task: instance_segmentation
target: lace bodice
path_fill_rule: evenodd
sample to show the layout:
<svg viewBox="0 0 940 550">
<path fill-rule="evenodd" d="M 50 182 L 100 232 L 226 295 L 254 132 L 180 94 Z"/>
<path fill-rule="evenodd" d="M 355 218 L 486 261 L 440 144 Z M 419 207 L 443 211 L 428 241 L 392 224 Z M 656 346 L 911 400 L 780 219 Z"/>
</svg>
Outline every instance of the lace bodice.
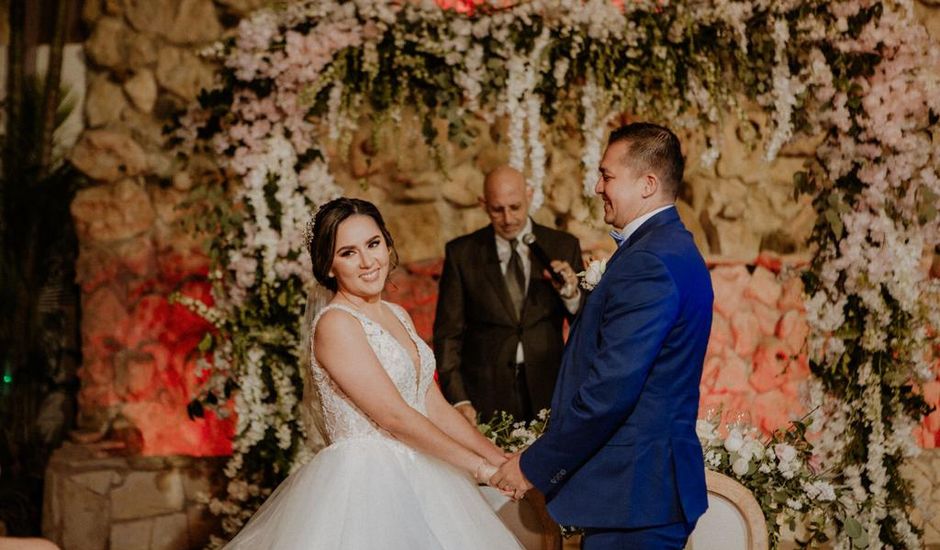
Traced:
<svg viewBox="0 0 940 550">
<path fill-rule="evenodd" d="M 388 306 L 405 328 L 418 350 L 420 367 L 416 369 L 410 354 L 392 335 L 379 324 L 355 309 L 341 304 L 330 304 L 322 309 L 313 322 L 313 332 L 323 314 L 332 309 L 340 309 L 354 316 L 362 324 L 370 347 L 406 403 L 421 413 L 427 416 L 425 396 L 430 385 L 433 381 L 434 363 L 433 353 L 427 344 L 419 338 L 406 312 L 398 305 L 382 302 Z M 388 437 L 388 433 L 381 428 L 353 403 L 316 361 L 315 354 L 311 354 L 311 367 L 314 381 L 319 392 L 327 434 L 332 443 L 348 438 L 377 436 Z"/>
</svg>

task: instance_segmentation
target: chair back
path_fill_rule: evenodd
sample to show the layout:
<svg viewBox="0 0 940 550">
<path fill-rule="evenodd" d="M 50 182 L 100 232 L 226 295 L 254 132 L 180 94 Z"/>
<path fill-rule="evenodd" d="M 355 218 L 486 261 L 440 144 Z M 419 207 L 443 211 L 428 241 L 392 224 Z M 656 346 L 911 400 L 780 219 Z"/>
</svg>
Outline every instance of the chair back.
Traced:
<svg viewBox="0 0 940 550">
<path fill-rule="evenodd" d="M 706 470 L 706 481 L 708 493 L 708 509 L 704 515 L 700 517 L 686 547 L 687 550 L 767 550 L 769 546 L 765 518 L 758 502 L 747 488 L 733 479 L 717 472 Z"/>
</svg>

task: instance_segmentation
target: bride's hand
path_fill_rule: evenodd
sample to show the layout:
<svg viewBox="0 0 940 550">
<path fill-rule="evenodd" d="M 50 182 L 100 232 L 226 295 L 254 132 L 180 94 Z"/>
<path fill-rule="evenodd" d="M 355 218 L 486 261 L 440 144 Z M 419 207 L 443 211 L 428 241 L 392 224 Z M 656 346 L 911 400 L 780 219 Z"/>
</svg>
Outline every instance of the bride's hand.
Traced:
<svg viewBox="0 0 940 550">
<path fill-rule="evenodd" d="M 506 455 L 499 453 L 501 454 L 495 454 L 492 456 L 487 457 L 487 461 L 498 469 L 499 467 L 509 459 L 511 455 Z"/>
<path fill-rule="evenodd" d="M 498 470 L 498 468 L 484 459 L 476 469 L 474 473 L 474 477 L 478 483 L 485 484 L 489 484 L 490 479 Z"/>
</svg>

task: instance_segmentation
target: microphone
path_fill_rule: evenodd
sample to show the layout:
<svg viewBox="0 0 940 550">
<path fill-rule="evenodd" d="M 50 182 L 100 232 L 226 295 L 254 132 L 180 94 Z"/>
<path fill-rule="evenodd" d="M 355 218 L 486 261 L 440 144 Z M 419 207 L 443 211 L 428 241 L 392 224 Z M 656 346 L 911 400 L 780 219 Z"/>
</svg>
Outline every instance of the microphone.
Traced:
<svg viewBox="0 0 940 550">
<path fill-rule="evenodd" d="M 562 275 L 554 271 L 551 267 L 551 260 L 542 247 L 536 242 L 535 234 L 529 233 L 522 237 L 522 242 L 527 245 L 532 253 L 539 261 L 541 263 L 545 265 L 553 280 L 560 285 L 566 285 L 566 280 Z"/>
</svg>

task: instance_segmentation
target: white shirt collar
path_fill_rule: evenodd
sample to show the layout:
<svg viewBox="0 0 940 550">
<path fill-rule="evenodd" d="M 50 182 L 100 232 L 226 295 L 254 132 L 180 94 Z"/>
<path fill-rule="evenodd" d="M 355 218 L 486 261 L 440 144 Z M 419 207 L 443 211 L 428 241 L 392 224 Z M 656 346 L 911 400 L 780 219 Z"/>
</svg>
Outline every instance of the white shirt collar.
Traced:
<svg viewBox="0 0 940 550">
<path fill-rule="evenodd" d="M 518 241 L 517 245 L 523 246 L 522 237 L 532 232 L 532 222 L 531 217 L 526 217 L 526 223 L 520 232 L 515 237 Z M 503 237 L 497 233 L 495 233 L 497 245 L 505 245 L 506 249 L 509 250 L 509 240 Z"/>
<path fill-rule="evenodd" d="M 674 208 L 674 204 L 671 204 L 661 207 L 639 217 L 626 225 L 619 233 L 622 238 L 622 243 L 629 239 L 631 235 L 637 231 L 645 222 L 657 214 L 670 208 Z"/>
</svg>

